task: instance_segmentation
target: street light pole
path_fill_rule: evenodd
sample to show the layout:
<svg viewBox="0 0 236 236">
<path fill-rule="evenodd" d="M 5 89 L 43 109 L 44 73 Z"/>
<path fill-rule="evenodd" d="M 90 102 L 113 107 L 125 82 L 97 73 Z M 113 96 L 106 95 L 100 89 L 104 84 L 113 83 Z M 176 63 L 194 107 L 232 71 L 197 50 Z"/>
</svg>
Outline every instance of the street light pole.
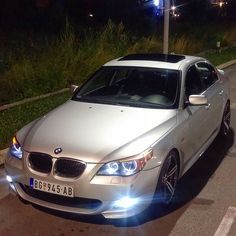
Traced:
<svg viewBox="0 0 236 236">
<path fill-rule="evenodd" d="M 164 54 L 168 54 L 169 40 L 169 21 L 170 5 L 170 0 L 163 0 L 165 1 L 164 6 L 165 4 L 164 11 L 164 30 L 163 47 L 163 52 Z"/>
</svg>

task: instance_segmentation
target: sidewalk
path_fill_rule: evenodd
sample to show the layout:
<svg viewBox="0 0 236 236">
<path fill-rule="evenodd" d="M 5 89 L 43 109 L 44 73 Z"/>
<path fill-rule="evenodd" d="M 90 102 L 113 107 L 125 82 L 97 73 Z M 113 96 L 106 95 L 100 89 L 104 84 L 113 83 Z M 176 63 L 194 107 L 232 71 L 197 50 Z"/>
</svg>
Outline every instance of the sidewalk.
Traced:
<svg viewBox="0 0 236 236">
<path fill-rule="evenodd" d="M 224 69 L 234 64 L 236 64 L 236 60 L 233 60 L 228 62 L 217 66 L 217 68 L 222 69 Z M 0 150 L 0 166 L 2 166 L 4 164 L 5 156 L 7 152 L 8 149 L 3 149 L 5 150 Z"/>
</svg>

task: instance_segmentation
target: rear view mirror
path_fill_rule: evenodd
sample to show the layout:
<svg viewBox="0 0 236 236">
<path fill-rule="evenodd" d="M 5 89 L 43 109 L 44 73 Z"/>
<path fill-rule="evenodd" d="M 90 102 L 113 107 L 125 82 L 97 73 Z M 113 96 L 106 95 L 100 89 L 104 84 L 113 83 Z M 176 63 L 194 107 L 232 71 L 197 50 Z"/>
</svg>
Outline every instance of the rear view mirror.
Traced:
<svg viewBox="0 0 236 236">
<path fill-rule="evenodd" d="M 71 85 L 70 90 L 71 93 L 74 94 L 78 87 L 77 85 Z"/>
<path fill-rule="evenodd" d="M 203 105 L 207 105 L 208 103 L 207 97 L 204 95 L 190 95 L 189 98 L 189 103 L 192 105 L 200 106 Z"/>
</svg>

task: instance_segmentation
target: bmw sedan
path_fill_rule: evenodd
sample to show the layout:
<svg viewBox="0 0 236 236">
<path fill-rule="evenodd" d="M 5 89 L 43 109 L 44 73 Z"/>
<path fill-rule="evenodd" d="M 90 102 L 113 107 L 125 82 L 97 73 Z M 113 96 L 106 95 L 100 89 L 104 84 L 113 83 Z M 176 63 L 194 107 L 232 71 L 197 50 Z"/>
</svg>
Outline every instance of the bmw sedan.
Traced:
<svg viewBox="0 0 236 236">
<path fill-rule="evenodd" d="M 144 54 L 132 54 L 110 61 L 104 65 L 96 72 L 81 87 L 73 86 L 73 95 L 70 100 L 42 117 L 30 123 L 17 132 L 13 138 L 5 163 L 7 179 L 13 192 L 28 202 L 56 210 L 87 215 L 102 215 L 106 218 L 118 218 L 129 217 L 140 213 L 148 207 L 154 200 L 166 204 L 170 203 L 173 198 L 177 182 L 210 145 L 218 134 L 223 138 L 228 135 L 230 127 L 230 114 L 229 83 L 223 71 L 219 70 L 203 58 L 182 55 Z"/>
</svg>

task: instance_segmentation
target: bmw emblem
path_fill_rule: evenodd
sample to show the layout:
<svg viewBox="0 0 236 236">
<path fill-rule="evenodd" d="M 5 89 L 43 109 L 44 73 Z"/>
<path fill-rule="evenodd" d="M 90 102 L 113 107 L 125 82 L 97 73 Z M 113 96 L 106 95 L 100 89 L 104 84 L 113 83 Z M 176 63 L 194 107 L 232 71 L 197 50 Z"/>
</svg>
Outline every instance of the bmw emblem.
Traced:
<svg viewBox="0 0 236 236">
<path fill-rule="evenodd" d="M 55 154 L 60 154 L 62 152 L 62 148 L 56 148 L 54 151 Z"/>
</svg>

